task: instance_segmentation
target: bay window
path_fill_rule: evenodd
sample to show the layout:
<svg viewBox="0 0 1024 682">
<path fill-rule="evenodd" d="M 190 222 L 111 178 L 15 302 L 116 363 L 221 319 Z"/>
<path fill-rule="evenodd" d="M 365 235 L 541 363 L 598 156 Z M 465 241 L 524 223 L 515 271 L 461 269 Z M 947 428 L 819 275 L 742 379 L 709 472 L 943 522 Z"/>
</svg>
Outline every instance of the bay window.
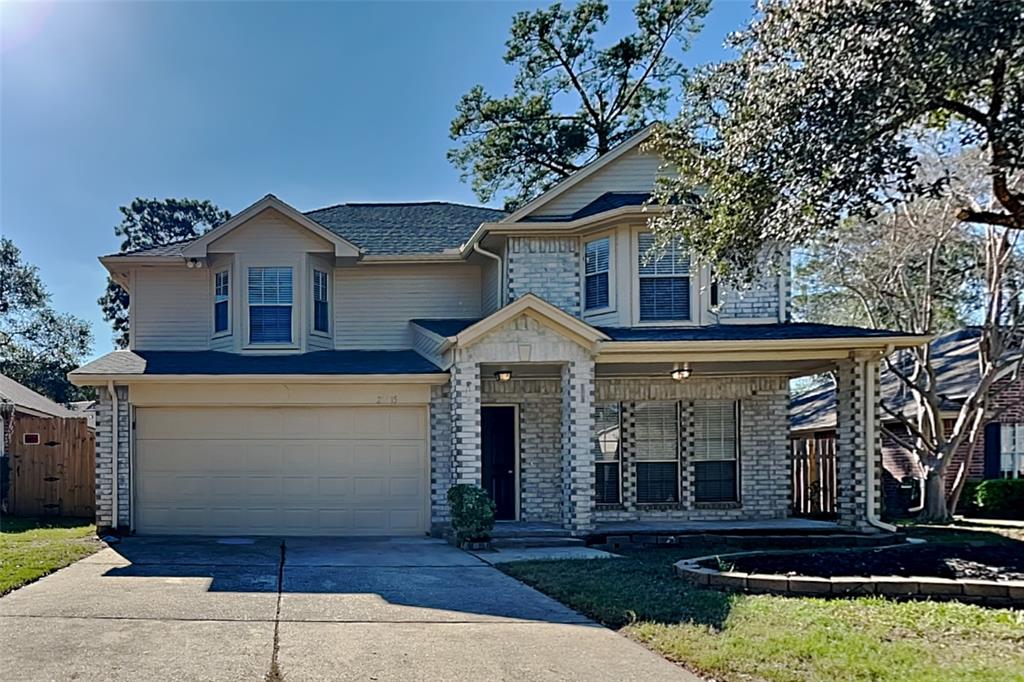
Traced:
<svg viewBox="0 0 1024 682">
<path fill-rule="evenodd" d="M 640 504 L 675 503 L 679 502 L 679 446 L 678 429 L 679 419 L 677 402 L 643 402 L 636 404 L 635 411 L 636 476 L 637 482 L 636 502 Z"/>
<path fill-rule="evenodd" d="M 691 280 L 690 255 L 683 245 L 675 242 L 656 258 L 651 255 L 655 237 L 649 233 L 641 233 L 638 238 L 639 318 L 641 322 L 650 321 L 688 321 L 692 319 L 691 306 Z"/>
<path fill-rule="evenodd" d="M 620 502 L 621 433 L 620 420 L 620 403 L 595 403 L 595 423 L 592 447 L 595 459 L 595 502 L 599 504 L 614 504 Z"/>
<path fill-rule="evenodd" d="M 328 276 L 326 272 L 313 269 L 312 295 L 313 301 L 313 330 L 316 332 L 329 333 L 329 307 Z"/>
<path fill-rule="evenodd" d="M 220 271 L 215 274 L 214 299 L 214 334 L 228 332 L 230 328 L 230 273 L 228 270 Z"/>
<path fill-rule="evenodd" d="M 610 238 L 606 237 L 587 242 L 585 246 L 584 309 L 588 311 L 610 307 L 610 301 L 609 277 L 610 271 Z"/>
<path fill-rule="evenodd" d="M 292 344 L 293 288 L 292 267 L 249 267 L 248 275 L 249 342 L 253 344 Z"/>
</svg>

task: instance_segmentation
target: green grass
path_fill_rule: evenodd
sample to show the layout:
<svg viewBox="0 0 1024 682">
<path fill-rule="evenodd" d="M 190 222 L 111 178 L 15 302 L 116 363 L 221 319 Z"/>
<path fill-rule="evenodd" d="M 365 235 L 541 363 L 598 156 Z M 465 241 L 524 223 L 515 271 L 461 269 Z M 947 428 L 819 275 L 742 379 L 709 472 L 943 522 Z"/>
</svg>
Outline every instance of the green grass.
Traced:
<svg viewBox="0 0 1024 682">
<path fill-rule="evenodd" d="M 519 562 L 499 566 L 509 574 L 638 641 L 671 660 L 719 680 L 761 679 L 781 682 L 831 680 L 896 680 L 903 682 L 947 680 L 1024 680 L 1024 612 L 947 602 L 899 602 L 876 598 L 826 600 L 765 595 L 730 594 L 693 587 L 673 575 L 671 565 L 680 559 L 715 552 L 705 547 L 625 551 L 623 559 Z M 930 541 L 956 541 L 958 531 L 929 530 Z M 1005 537 L 983 536 L 991 542 L 1007 542 Z M 736 550 L 722 547 L 722 553 Z"/>
<path fill-rule="evenodd" d="M 0 596 L 57 570 L 97 551 L 101 545 L 95 537 L 95 526 L 78 519 L 42 518 L 18 518 L 7 516 L 0 520 Z"/>
</svg>

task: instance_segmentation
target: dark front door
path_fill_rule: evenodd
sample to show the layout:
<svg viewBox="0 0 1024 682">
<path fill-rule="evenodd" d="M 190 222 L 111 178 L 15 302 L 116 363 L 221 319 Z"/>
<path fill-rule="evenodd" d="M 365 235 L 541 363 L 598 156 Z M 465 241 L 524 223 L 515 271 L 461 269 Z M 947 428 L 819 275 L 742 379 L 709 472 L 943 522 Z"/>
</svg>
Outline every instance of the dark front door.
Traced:
<svg viewBox="0 0 1024 682">
<path fill-rule="evenodd" d="M 483 406 L 481 410 L 482 444 L 482 480 L 484 489 L 489 492 L 495 502 L 497 520 L 514 520 L 516 512 L 516 419 L 516 408 L 511 406 Z"/>
</svg>

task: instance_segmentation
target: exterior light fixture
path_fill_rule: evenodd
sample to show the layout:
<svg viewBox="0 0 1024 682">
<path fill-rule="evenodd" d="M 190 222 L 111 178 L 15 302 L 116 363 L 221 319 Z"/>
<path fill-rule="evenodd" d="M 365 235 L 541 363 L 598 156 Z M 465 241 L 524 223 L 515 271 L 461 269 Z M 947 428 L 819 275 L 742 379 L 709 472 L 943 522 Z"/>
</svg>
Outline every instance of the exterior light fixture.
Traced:
<svg viewBox="0 0 1024 682">
<path fill-rule="evenodd" d="M 512 372 L 506 369 L 502 369 L 494 373 L 495 378 L 500 382 L 507 382 L 511 380 L 512 376 Z"/>
<path fill-rule="evenodd" d="M 671 373 L 671 378 L 674 380 L 679 381 L 690 378 L 692 372 L 689 363 L 684 363 L 681 368 L 677 366 Z"/>
</svg>

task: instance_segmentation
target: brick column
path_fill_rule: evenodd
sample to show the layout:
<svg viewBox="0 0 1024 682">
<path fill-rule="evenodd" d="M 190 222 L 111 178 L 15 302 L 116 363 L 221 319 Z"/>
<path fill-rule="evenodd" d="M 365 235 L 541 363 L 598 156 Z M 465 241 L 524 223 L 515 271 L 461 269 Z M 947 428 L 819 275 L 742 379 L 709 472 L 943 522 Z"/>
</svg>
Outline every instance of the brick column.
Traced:
<svg viewBox="0 0 1024 682">
<path fill-rule="evenodd" d="M 588 359 L 569 362 L 562 367 L 562 512 L 563 526 L 575 534 L 581 534 L 593 528 L 595 460 L 591 445 L 594 426 L 593 402 L 594 386 L 594 362 Z"/>
<path fill-rule="evenodd" d="M 837 468 L 838 488 L 837 501 L 839 524 L 862 532 L 874 528 L 867 520 L 868 490 L 868 457 L 873 458 L 875 463 L 875 491 L 872 503 L 876 514 L 880 513 L 878 480 L 881 466 L 879 430 L 880 426 L 878 385 L 879 381 L 878 363 L 874 360 L 845 360 L 837 363 Z M 874 436 L 869 443 L 868 429 L 869 416 L 874 422 Z"/>
<path fill-rule="evenodd" d="M 126 530 L 130 523 L 131 492 L 130 487 L 130 459 L 129 452 L 131 435 L 129 417 L 128 387 L 118 385 L 116 389 L 119 401 L 118 430 L 118 477 L 117 486 L 118 506 L 116 523 L 113 505 L 114 471 L 113 432 L 114 428 L 112 402 L 106 387 L 97 388 L 98 398 L 96 409 L 96 473 L 95 490 L 96 526 L 102 529 L 117 527 Z"/>
<path fill-rule="evenodd" d="M 481 385 L 479 364 L 469 358 L 466 350 L 457 350 L 455 362 L 451 370 L 451 434 L 452 484 L 471 484 L 479 486 L 482 484 L 482 444 L 480 406 L 481 400 Z"/>
</svg>

